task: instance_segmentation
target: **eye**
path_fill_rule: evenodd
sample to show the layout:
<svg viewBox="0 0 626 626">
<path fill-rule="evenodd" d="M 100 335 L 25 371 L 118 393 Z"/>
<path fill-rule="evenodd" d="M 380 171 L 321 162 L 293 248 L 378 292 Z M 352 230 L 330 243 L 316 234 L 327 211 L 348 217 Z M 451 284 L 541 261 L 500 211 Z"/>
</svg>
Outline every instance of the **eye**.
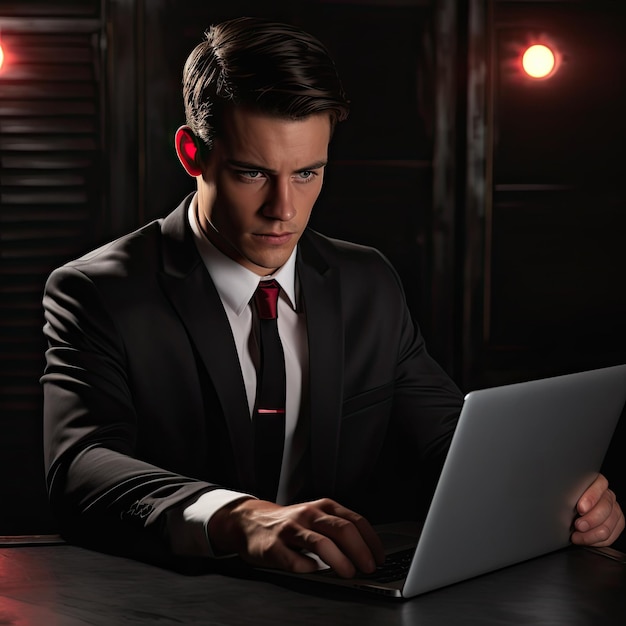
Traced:
<svg viewBox="0 0 626 626">
<path fill-rule="evenodd" d="M 262 171 L 258 170 L 235 170 L 236 175 L 242 182 L 246 183 L 250 183 L 257 182 L 262 180 L 264 175 Z"/>
<path fill-rule="evenodd" d="M 246 178 L 255 179 L 261 176 L 261 172 L 257 170 L 251 170 L 247 171 L 239 171 L 240 175 Z"/>
<path fill-rule="evenodd" d="M 318 174 L 314 171 L 310 170 L 304 170 L 297 173 L 297 181 L 303 183 L 310 182 L 315 179 Z"/>
</svg>

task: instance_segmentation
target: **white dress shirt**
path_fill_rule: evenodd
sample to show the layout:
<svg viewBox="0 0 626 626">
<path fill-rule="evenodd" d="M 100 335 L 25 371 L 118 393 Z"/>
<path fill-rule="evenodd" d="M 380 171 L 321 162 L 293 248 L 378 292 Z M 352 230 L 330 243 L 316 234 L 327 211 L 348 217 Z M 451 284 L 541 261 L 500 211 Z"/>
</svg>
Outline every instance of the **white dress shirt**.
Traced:
<svg viewBox="0 0 626 626">
<path fill-rule="evenodd" d="M 287 262 L 273 274 L 264 278 L 273 278 L 279 283 L 281 290 L 278 302 L 278 328 L 285 356 L 286 384 L 285 444 L 277 498 L 278 504 L 284 504 L 299 488 L 304 475 L 303 467 L 308 441 L 308 410 L 303 410 L 308 404 L 308 349 L 305 314 L 299 296 L 299 285 L 295 265 L 296 247 Z M 195 196 L 189 206 L 188 217 L 199 253 L 216 287 L 229 321 L 244 381 L 249 410 L 252 418 L 256 392 L 257 367 L 259 356 L 255 327 L 258 322 L 251 301 L 261 277 L 226 256 L 213 245 L 202 231 L 197 219 L 196 200 Z M 198 500 L 184 509 L 182 518 L 187 522 L 201 524 L 205 531 L 213 514 L 221 507 L 242 497 L 242 493 L 223 489 L 218 489 L 200 496 Z"/>
</svg>

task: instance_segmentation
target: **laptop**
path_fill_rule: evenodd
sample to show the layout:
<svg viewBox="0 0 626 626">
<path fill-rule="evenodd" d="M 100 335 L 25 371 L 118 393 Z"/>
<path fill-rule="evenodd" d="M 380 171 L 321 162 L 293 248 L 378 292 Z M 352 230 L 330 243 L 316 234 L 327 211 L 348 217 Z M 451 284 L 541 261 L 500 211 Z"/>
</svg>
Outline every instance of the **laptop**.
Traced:
<svg viewBox="0 0 626 626">
<path fill-rule="evenodd" d="M 386 548 L 388 563 L 375 575 L 343 580 L 320 561 L 320 571 L 296 577 L 402 598 L 409 598 L 568 546 L 578 498 L 597 476 L 626 400 L 626 364 L 606 368 L 470 392 L 466 397 L 442 472 L 422 529 L 409 522 L 376 527 Z M 386 574 L 386 570 L 395 560 L 402 574 Z"/>
</svg>

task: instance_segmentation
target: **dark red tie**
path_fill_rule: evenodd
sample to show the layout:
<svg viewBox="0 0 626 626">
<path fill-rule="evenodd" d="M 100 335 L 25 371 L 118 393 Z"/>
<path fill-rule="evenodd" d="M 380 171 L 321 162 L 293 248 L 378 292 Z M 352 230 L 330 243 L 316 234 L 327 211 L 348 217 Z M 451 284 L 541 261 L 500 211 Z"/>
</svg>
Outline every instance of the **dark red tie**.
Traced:
<svg viewBox="0 0 626 626">
<path fill-rule="evenodd" d="M 285 431 L 285 408 L 286 386 L 284 354 L 278 332 L 277 321 L 277 303 L 280 287 L 275 280 L 260 281 L 254 297 L 259 320 L 260 366 L 258 370 L 256 403 L 253 416 L 254 426 L 255 467 L 258 496 L 266 500 L 275 501 L 279 482 L 283 454 Z"/>
</svg>

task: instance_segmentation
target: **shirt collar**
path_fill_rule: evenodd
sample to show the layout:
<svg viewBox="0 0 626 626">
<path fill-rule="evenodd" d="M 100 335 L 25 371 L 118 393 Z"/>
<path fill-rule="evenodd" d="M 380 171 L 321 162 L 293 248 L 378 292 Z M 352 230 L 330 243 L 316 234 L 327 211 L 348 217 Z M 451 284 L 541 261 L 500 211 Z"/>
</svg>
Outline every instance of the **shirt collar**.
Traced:
<svg viewBox="0 0 626 626">
<path fill-rule="evenodd" d="M 194 235 L 194 240 L 200 256 L 215 285 L 221 300 L 239 316 L 246 309 L 258 285 L 260 279 L 264 279 L 241 265 L 224 254 L 215 247 L 203 233 L 197 219 L 197 193 L 193 198 L 188 211 L 188 219 Z M 273 274 L 266 278 L 273 278 L 279 283 L 290 306 L 296 311 L 296 275 L 295 266 L 297 245 L 286 263 Z"/>
</svg>

